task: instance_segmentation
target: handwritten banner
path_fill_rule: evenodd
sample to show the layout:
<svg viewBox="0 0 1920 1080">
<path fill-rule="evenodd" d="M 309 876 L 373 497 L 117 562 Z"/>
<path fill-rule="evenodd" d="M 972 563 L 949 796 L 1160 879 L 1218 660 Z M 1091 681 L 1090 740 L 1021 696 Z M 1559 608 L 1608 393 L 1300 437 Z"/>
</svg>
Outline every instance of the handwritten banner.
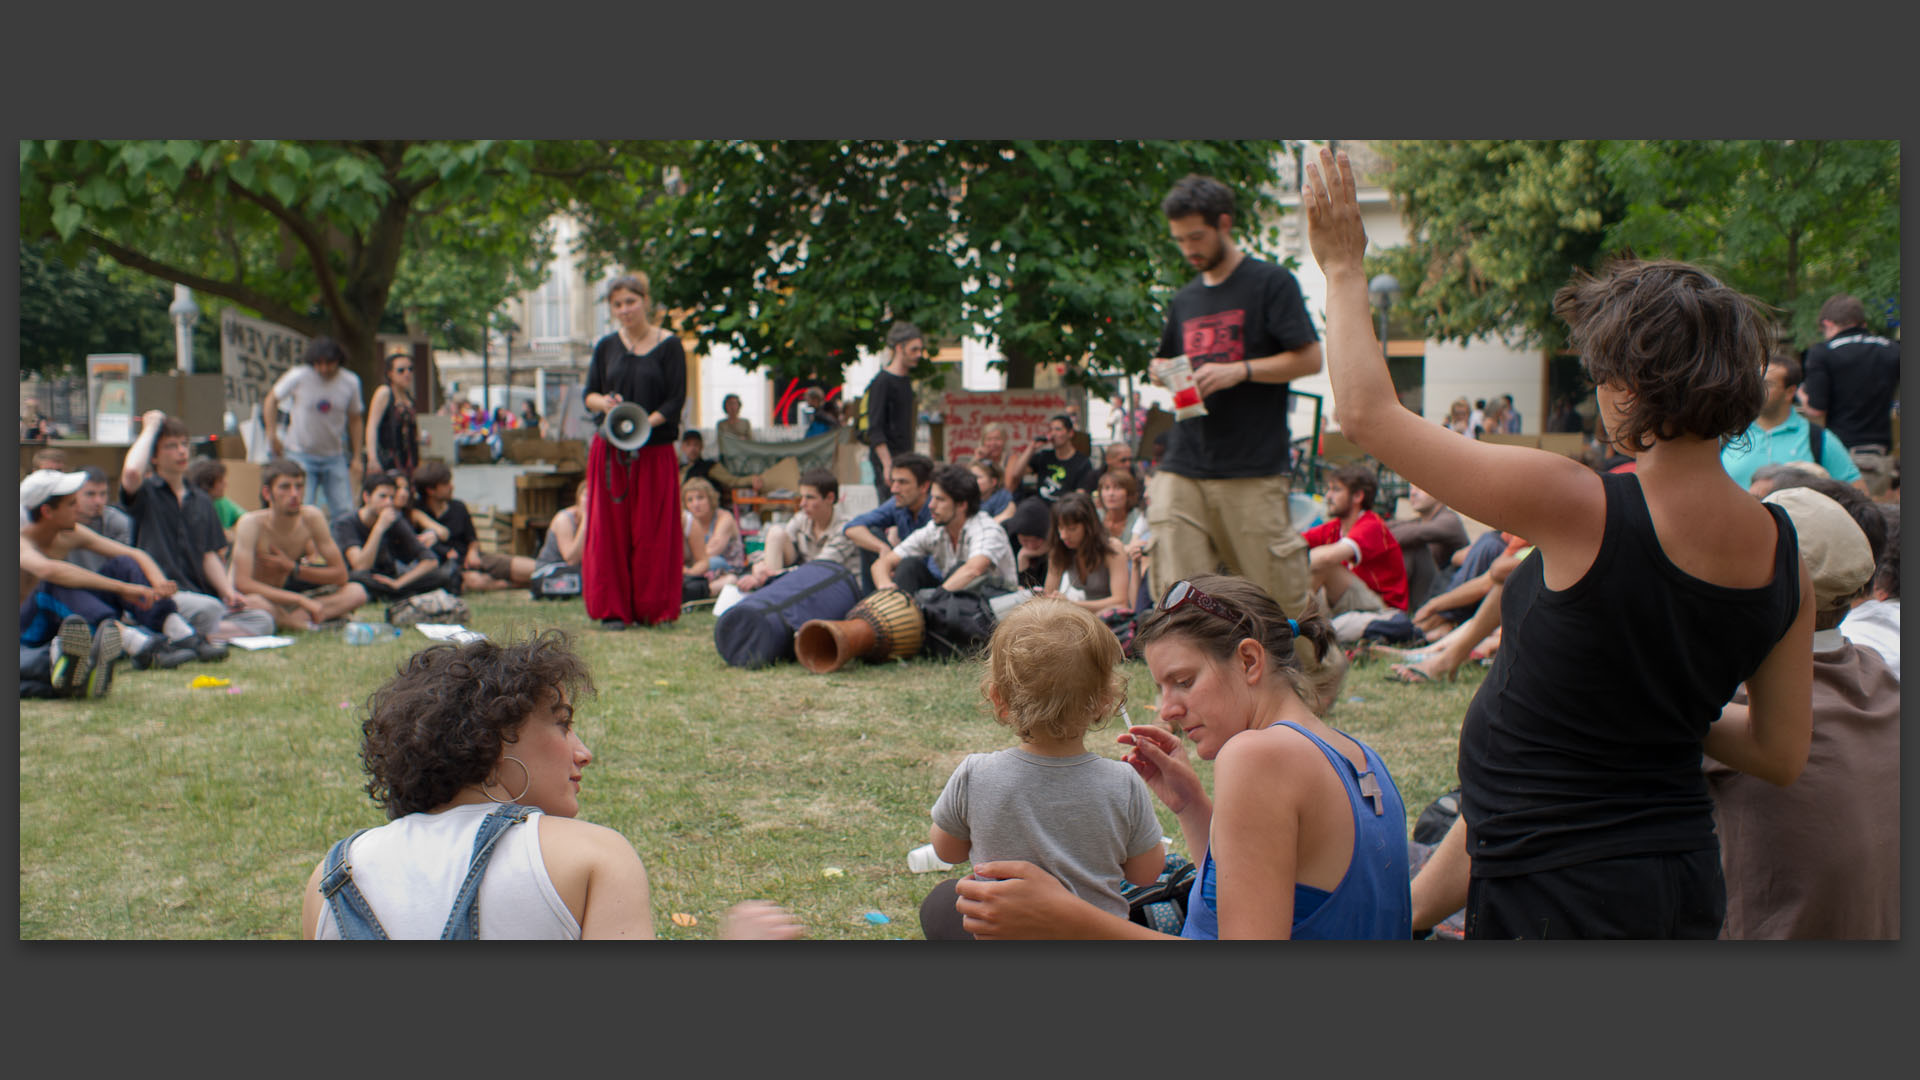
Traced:
<svg viewBox="0 0 1920 1080">
<path fill-rule="evenodd" d="M 299 362 L 310 339 L 306 336 L 274 323 L 241 315 L 229 308 L 222 312 L 221 359 L 226 407 L 237 423 L 246 423 L 282 373 Z"/>
<path fill-rule="evenodd" d="M 1008 449 L 1045 436 L 1050 416 L 1070 412 L 1068 399 L 1063 392 L 1054 390 L 1008 390 L 996 392 L 946 392 L 943 396 L 945 452 L 950 460 L 978 453 L 983 427 L 992 422 L 1004 423 L 1009 431 Z"/>
</svg>

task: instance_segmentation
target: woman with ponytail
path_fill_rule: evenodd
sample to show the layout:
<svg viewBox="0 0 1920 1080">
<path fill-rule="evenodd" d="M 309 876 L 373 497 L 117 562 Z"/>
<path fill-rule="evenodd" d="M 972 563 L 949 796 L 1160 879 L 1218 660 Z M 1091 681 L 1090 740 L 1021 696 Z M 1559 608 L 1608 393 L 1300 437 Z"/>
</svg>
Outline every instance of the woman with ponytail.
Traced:
<svg viewBox="0 0 1920 1080">
<path fill-rule="evenodd" d="M 1294 622 L 1261 589 L 1241 578 L 1207 575 L 1173 584 L 1160 607 L 1142 621 L 1135 641 L 1160 691 L 1159 719 L 1185 734 L 1199 757 L 1214 762 L 1214 794 L 1209 798 L 1177 737 L 1163 726 L 1133 726 L 1118 740 L 1133 747 L 1126 757 L 1158 799 L 1177 815 L 1189 852 L 1201 853 L 1200 872 L 1189 897 L 1182 937 L 1194 939 L 1407 939 L 1412 928 L 1403 803 L 1388 769 L 1372 749 L 1319 720 L 1296 647 L 1302 639 L 1322 657 L 1336 649 L 1330 624 L 1316 615 Z M 1106 938 L 1167 936 L 1094 908 L 1028 862 L 977 863 L 973 878 L 959 882 L 957 907 L 966 930 L 979 938 Z"/>
</svg>

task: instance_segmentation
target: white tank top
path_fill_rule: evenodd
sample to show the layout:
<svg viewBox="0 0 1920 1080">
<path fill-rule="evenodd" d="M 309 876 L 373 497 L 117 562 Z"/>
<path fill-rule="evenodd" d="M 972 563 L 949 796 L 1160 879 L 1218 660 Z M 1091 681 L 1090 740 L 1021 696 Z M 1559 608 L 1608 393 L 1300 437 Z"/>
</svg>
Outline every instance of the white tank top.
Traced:
<svg viewBox="0 0 1920 1080">
<path fill-rule="evenodd" d="M 440 813 L 414 813 L 363 833 L 350 845 L 347 855 L 353 881 L 391 939 L 438 939 L 471 862 L 473 843 L 481 822 L 494 804 L 461 805 Z M 555 891 L 544 865 L 538 834 L 538 810 L 523 823 L 507 829 L 498 840 L 478 891 L 480 939 L 578 940 L 582 932 L 578 922 Z M 337 941 L 340 935 L 329 904 L 324 904 L 314 938 Z"/>
</svg>

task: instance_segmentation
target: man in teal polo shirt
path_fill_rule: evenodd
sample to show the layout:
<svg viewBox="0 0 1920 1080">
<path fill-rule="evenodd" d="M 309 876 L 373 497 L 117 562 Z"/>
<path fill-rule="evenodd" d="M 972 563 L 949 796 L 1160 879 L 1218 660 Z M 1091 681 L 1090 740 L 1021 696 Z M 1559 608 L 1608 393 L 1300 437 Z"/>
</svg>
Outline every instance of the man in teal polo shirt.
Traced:
<svg viewBox="0 0 1920 1080">
<path fill-rule="evenodd" d="M 1783 352 L 1772 355 L 1763 378 L 1767 393 L 1760 413 L 1743 437 L 1723 448 L 1722 461 L 1730 476 L 1744 488 L 1750 485 L 1754 471 L 1765 464 L 1807 461 L 1820 465 L 1835 479 L 1866 490 L 1858 468 L 1840 439 L 1823 430 L 1819 433 L 1821 445 L 1817 451 L 1811 446 L 1812 431 L 1808 420 L 1793 408 L 1794 394 L 1803 377 L 1800 361 Z"/>
</svg>

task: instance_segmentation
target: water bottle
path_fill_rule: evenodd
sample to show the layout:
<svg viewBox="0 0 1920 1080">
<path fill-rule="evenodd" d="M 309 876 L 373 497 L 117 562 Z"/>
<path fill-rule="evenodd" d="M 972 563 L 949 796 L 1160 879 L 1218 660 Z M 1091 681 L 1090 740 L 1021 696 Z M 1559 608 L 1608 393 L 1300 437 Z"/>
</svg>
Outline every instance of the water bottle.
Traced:
<svg viewBox="0 0 1920 1080">
<path fill-rule="evenodd" d="M 367 645 L 386 635 L 382 633 L 381 628 L 369 623 L 356 621 L 351 623 L 345 628 L 344 635 L 346 642 L 350 645 Z"/>
</svg>

